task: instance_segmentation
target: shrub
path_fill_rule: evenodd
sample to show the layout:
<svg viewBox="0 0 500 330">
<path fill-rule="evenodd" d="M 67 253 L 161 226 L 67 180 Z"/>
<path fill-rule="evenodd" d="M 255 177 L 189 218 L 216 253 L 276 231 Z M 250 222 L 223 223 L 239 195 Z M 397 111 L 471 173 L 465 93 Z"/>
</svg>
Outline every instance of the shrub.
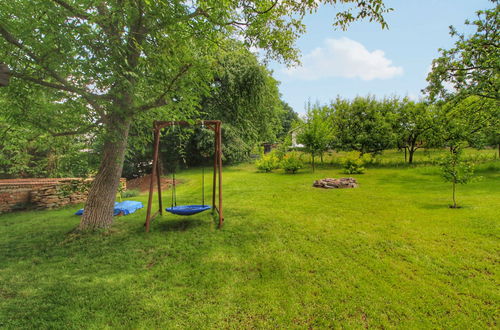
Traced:
<svg viewBox="0 0 500 330">
<path fill-rule="evenodd" d="M 126 190 L 121 192 L 121 197 L 124 198 L 128 198 L 137 196 L 141 193 L 140 192 L 139 190 L 129 189 L 131 190 Z"/>
<path fill-rule="evenodd" d="M 300 169 L 303 167 L 303 162 L 301 158 L 297 152 L 290 152 L 283 156 L 283 158 L 281 162 L 281 166 L 285 171 L 285 172 L 294 174 Z"/>
<path fill-rule="evenodd" d="M 360 152 L 356 151 L 352 151 L 347 153 L 341 161 L 344 171 L 344 173 L 349 174 L 363 174 L 365 170 L 364 165 L 372 158 L 368 155 L 361 156 Z"/>
<path fill-rule="evenodd" d="M 279 169 L 279 161 L 277 157 L 272 153 L 270 153 L 262 155 L 260 159 L 256 160 L 255 164 L 260 171 L 269 172 L 270 172 L 275 169 Z"/>
</svg>

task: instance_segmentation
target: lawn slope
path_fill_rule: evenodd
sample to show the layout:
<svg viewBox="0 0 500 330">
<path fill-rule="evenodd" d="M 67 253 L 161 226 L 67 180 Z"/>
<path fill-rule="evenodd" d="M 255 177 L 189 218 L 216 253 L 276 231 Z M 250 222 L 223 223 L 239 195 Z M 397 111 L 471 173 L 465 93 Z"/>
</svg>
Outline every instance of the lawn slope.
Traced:
<svg viewBox="0 0 500 330">
<path fill-rule="evenodd" d="M 224 195 L 226 226 L 218 231 L 215 222 L 207 212 L 191 217 L 164 215 L 153 222 L 151 234 L 144 233 L 144 209 L 130 216 L 115 218 L 115 224 L 109 232 L 90 235 L 71 234 L 80 219 L 72 214 L 79 206 L 52 211 L 20 212 L 0 216 L 0 327 L 11 328 L 222 328 L 274 327 L 293 328 L 328 327 L 471 328 L 497 327 L 499 302 L 498 287 L 500 196 L 500 163 L 491 162 L 480 166 L 478 173 L 483 179 L 458 189 L 458 199 L 461 209 L 449 209 L 451 187 L 441 181 L 436 167 L 370 168 L 366 174 L 355 176 L 361 184 L 358 189 L 326 190 L 311 187 L 314 179 L 341 176 L 339 169 L 327 167 L 291 175 L 280 173 L 257 173 L 253 164 L 224 168 Z M 200 198 L 200 171 L 195 169 L 178 174 L 187 182 L 178 188 L 178 203 L 198 203 Z M 146 201 L 146 196 L 139 196 L 135 200 Z M 169 204 L 169 192 L 164 203 Z"/>
</svg>

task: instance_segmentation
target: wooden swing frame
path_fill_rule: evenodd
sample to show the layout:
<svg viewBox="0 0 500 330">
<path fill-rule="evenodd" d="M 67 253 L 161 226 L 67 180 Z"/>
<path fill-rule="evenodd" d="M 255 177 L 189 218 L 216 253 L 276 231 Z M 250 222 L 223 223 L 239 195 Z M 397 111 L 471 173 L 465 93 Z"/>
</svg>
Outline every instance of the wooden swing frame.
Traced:
<svg viewBox="0 0 500 330">
<path fill-rule="evenodd" d="M 150 226 L 151 222 L 158 214 L 163 215 L 163 209 L 161 187 L 161 174 L 159 162 L 159 151 L 161 131 L 163 128 L 176 125 L 181 126 L 201 125 L 214 131 L 215 135 L 214 144 L 213 181 L 212 206 L 212 213 L 217 212 L 219 221 L 218 226 L 220 229 L 224 224 L 222 196 L 222 141 L 221 128 L 222 122 L 218 120 L 208 120 L 204 121 L 200 120 L 193 123 L 182 121 L 154 121 L 153 126 L 154 134 L 153 157 L 152 171 L 149 190 L 148 204 L 145 224 L 146 232 L 150 232 Z M 155 178 L 157 184 L 159 208 L 152 216 L 151 214 L 154 190 Z M 218 198 L 218 202 L 216 205 L 216 194 Z"/>
</svg>

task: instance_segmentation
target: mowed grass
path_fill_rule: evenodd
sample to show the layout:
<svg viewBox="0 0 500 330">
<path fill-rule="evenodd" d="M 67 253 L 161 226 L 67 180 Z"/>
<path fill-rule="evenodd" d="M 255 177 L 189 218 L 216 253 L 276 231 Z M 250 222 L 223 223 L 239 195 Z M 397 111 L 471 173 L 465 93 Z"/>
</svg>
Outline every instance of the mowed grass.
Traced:
<svg viewBox="0 0 500 330">
<path fill-rule="evenodd" d="M 77 235 L 71 233 L 80 219 L 72 214 L 79 207 L 70 207 L 54 211 L 20 212 L 0 216 L 0 328 L 11 328 L 311 328 L 335 327 L 356 328 L 498 328 L 499 280 L 500 161 L 491 161 L 477 168 L 482 180 L 458 188 L 458 199 L 461 209 L 450 209 L 451 186 L 441 181 L 437 167 L 387 167 L 369 168 L 366 174 L 353 176 L 361 183 L 358 189 L 324 190 L 311 187 L 314 179 L 344 176 L 338 168 L 325 166 L 312 173 L 308 168 L 295 175 L 277 173 L 257 173 L 253 164 L 224 168 L 224 205 L 226 224 L 220 231 L 209 212 L 189 217 L 165 215 L 154 220 L 150 234 L 144 232 L 145 209 L 127 217 L 117 217 L 111 231 L 95 234 Z M 193 169 L 178 174 L 186 183 L 178 187 L 178 203 L 200 203 L 200 169 Z M 170 194 L 165 192 L 165 204 L 170 205 Z M 146 202 L 146 195 L 132 198 Z"/>
</svg>

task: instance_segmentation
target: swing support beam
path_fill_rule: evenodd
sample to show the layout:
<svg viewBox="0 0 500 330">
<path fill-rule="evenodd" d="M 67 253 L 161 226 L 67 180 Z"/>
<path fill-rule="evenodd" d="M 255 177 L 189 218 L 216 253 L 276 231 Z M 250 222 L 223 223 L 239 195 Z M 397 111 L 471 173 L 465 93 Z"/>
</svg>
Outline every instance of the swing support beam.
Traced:
<svg viewBox="0 0 500 330">
<path fill-rule="evenodd" d="M 186 121 L 154 121 L 153 126 L 154 135 L 152 171 L 150 184 L 146 219 L 145 224 L 146 232 L 150 232 L 150 226 L 151 222 L 158 214 L 163 215 L 163 209 L 161 193 L 161 174 L 159 160 L 159 152 L 161 129 L 176 125 L 181 126 L 202 125 L 207 128 L 213 130 L 215 134 L 214 145 L 213 176 L 212 208 L 212 212 L 217 212 L 218 216 L 218 227 L 221 228 L 224 223 L 222 199 L 222 143 L 221 126 L 222 122 L 218 120 L 208 120 L 200 121 L 193 123 Z M 154 190 L 155 178 L 157 183 L 159 209 L 152 215 L 152 209 Z"/>
</svg>

